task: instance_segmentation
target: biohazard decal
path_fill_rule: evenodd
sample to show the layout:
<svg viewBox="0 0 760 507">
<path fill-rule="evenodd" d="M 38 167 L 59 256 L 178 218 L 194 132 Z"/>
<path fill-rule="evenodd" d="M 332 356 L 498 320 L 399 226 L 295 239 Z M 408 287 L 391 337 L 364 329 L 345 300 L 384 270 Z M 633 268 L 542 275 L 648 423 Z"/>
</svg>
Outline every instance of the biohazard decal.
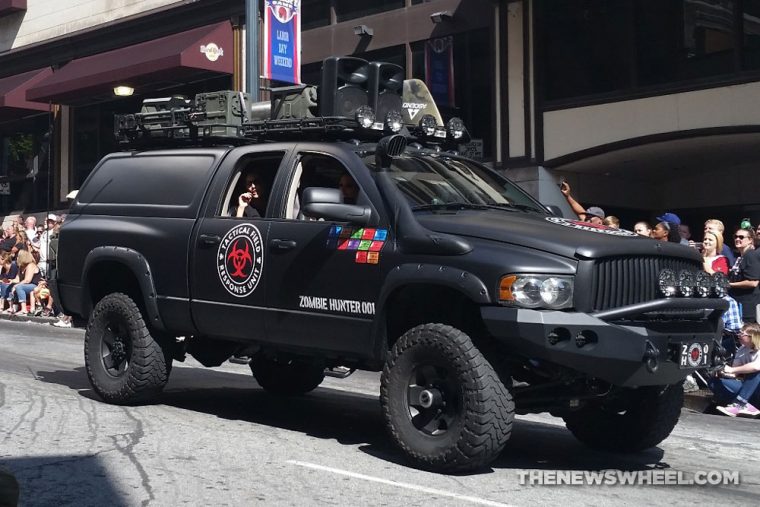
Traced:
<svg viewBox="0 0 760 507">
<path fill-rule="evenodd" d="M 342 251 L 355 251 L 355 262 L 359 264 L 378 264 L 380 259 L 380 252 L 384 247 L 388 234 L 387 229 L 364 228 L 359 228 L 339 226 L 332 226 L 326 245 L 328 249 L 336 249 Z"/>
<path fill-rule="evenodd" d="M 571 220 L 558 217 L 546 217 L 547 221 L 563 226 L 584 231 L 597 233 L 617 236 L 632 237 L 639 236 L 635 233 L 624 229 L 617 229 L 602 225 L 593 224 L 576 220 Z"/>
<path fill-rule="evenodd" d="M 261 277 L 263 262 L 262 237 L 258 229 L 253 224 L 241 224 L 230 230 L 221 241 L 217 256 L 217 270 L 221 283 L 229 293 L 236 297 L 246 297 L 254 292 Z"/>
</svg>

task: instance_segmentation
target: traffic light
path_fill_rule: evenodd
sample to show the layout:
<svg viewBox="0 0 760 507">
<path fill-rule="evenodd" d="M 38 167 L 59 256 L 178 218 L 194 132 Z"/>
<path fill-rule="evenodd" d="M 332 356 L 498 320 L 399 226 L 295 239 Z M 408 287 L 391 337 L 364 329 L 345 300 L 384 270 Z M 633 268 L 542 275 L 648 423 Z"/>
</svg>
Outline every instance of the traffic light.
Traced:
<svg viewBox="0 0 760 507">
<path fill-rule="evenodd" d="M 405 76 L 404 69 L 400 66 L 395 64 L 382 62 L 370 62 L 369 67 L 368 92 L 368 104 L 375 112 L 377 117 L 380 121 L 384 121 L 389 111 L 396 111 L 400 112 L 402 109 L 402 98 L 401 93 Z"/>
<path fill-rule="evenodd" d="M 353 117 L 357 108 L 368 103 L 367 84 L 369 76 L 369 63 L 363 59 L 351 57 L 329 57 L 323 61 L 321 84 L 319 92 L 319 107 L 321 116 L 336 116 Z"/>
</svg>

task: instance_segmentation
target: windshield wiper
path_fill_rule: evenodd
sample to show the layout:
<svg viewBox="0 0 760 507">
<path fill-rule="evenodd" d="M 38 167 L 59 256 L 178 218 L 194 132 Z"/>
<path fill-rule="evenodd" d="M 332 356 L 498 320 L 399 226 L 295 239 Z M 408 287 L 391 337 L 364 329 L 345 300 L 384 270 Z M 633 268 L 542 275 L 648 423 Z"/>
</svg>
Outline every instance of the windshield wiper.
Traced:
<svg viewBox="0 0 760 507">
<path fill-rule="evenodd" d="M 500 205 L 467 203 L 465 202 L 451 202 L 447 203 L 438 203 L 419 205 L 411 207 L 413 211 L 448 210 L 485 210 L 489 209 L 508 210 L 511 208 L 506 208 Z"/>
<path fill-rule="evenodd" d="M 501 203 L 493 206 L 501 206 L 508 207 L 521 210 L 522 211 L 532 211 L 544 214 L 546 214 L 547 210 L 530 205 L 526 204 L 508 203 Z"/>
</svg>

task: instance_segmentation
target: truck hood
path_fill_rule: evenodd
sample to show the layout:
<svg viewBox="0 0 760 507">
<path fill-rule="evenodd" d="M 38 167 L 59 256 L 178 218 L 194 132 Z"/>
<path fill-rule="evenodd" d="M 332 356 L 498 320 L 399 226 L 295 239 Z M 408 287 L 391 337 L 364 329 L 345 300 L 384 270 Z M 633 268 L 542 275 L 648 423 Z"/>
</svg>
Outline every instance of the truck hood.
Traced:
<svg viewBox="0 0 760 507">
<path fill-rule="evenodd" d="M 701 257 L 695 249 L 679 244 L 663 242 L 639 236 L 632 232 L 613 229 L 603 226 L 596 226 L 578 221 L 514 210 L 463 210 L 459 211 L 426 213 L 418 211 L 415 216 L 421 225 L 433 231 L 457 236 L 509 243 L 553 253 L 570 258 L 589 259 L 625 255 L 651 255 L 686 258 L 699 261 Z"/>
</svg>

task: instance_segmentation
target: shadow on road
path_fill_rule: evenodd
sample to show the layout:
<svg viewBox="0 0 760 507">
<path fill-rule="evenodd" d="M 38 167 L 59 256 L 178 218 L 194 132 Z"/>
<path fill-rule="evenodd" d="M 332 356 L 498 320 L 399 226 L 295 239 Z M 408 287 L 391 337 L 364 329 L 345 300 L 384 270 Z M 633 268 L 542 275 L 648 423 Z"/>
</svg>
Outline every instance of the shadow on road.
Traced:
<svg viewBox="0 0 760 507">
<path fill-rule="evenodd" d="M 59 505 L 96 506 L 109 506 L 127 505 L 126 501 L 116 489 L 108 475 L 107 468 L 96 455 L 83 455 L 81 456 L 53 456 L 5 459 L 0 460 L 2 467 L 10 472 L 18 482 L 18 504 L 25 507 Z M 0 505 L 13 505 L 11 495 L 5 497 L 0 489 Z"/>
<path fill-rule="evenodd" d="M 175 368 L 166 389 L 154 404 L 203 413 L 230 420 L 241 421 L 295 431 L 322 439 L 333 439 L 342 444 L 351 445 L 362 444 L 360 450 L 379 459 L 395 463 L 403 463 L 400 453 L 394 448 L 385 429 L 377 397 L 322 387 L 307 395 L 296 397 L 280 397 L 269 394 L 260 389 L 252 378 L 244 375 L 199 368 Z M 669 467 L 662 461 L 663 451 L 658 448 L 635 454 L 621 455 L 591 450 L 580 443 L 563 426 L 518 420 L 514 424 L 512 436 L 501 456 L 491 464 L 494 469 L 600 470 L 604 469 L 637 470 Z M 80 395 L 93 400 L 99 400 L 90 387 L 84 367 L 73 370 L 37 371 L 38 380 L 65 386 L 78 391 Z"/>
</svg>

